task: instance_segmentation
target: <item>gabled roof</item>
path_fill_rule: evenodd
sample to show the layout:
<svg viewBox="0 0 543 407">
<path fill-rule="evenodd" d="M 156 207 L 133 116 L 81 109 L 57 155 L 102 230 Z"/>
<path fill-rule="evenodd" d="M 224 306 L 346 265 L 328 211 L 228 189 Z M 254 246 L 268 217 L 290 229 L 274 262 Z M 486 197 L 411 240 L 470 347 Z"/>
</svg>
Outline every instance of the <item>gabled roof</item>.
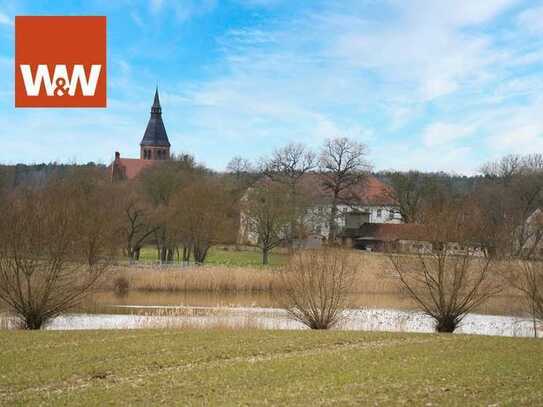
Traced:
<svg viewBox="0 0 543 407">
<path fill-rule="evenodd" d="M 143 169 L 149 168 L 153 166 L 157 163 L 160 163 L 164 161 L 154 160 L 133 159 L 127 158 L 117 158 L 108 168 L 113 172 L 113 166 L 117 165 L 125 178 L 129 180 L 134 178 L 138 176 Z"/>
<path fill-rule="evenodd" d="M 170 147 L 170 144 L 161 115 L 161 107 L 157 87 L 155 94 L 154 101 L 151 110 L 151 115 L 140 146 L 149 146 Z"/>
<path fill-rule="evenodd" d="M 391 197 L 390 187 L 372 175 L 369 175 L 360 182 L 342 193 L 340 197 L 341 201 L 354 205 L 381 206 L 397 206 L 397 202 Z M 329 189 L 324 186 L 322 175 L 318 173 L 306 173 L 301 180 L 302 188 L 304 188 L 316 202 L 327 203 L 331 202 L 333 194 Z"/>
<path fill-rule="evenodd" d="M 392 197 L 391 191 L 389 186 L 374 176 L 370 175 L 362 180 L 357 184 L 340 194 L 340 203 L 356 206 L 398 206 L 398 203 Z M 319 172 L 305 173 L 298 181 L 300 189 L 316 204 L 326 205 L 331 203 L 333 196 L 332 191 L 325 187 L 323 176 Z M 273 180 L 269 177 L 264 177 L 257 181 L 256 185 L 265 185 Z"/>
</svg>

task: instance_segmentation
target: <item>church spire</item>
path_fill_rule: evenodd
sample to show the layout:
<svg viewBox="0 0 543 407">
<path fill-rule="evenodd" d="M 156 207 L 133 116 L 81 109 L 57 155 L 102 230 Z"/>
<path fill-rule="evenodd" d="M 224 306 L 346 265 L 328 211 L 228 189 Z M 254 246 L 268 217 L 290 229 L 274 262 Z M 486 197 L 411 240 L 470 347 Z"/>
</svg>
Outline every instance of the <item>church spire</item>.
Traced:
<svg viewBox="0 0 543 407">
<path fill-rule="evenodd" d="M 142 140 L 140 144 L 140 159 L 163 160 L 167 160 L 170 156 L 170 144 L 162 118 L 162 111 L 160 103 L 158 88 L 157 86 L 155 93 L 153 104 L 151 108 L 151 113 L 149 121 Z"/>
<path fill-rule="evenodd" d="M 160 114 L 161 114 L 161 107 L 160 103 L 158 90 L 158 86 L 157 85 L 155 92 L 154 101 L 151 109 L 151 113 Z"/>
</svg>

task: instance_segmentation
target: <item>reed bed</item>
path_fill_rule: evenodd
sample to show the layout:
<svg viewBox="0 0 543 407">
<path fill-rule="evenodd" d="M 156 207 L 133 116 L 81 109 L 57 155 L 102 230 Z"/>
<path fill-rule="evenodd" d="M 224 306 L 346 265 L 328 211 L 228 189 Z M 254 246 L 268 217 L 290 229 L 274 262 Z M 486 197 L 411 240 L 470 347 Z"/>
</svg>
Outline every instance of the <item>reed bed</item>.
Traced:
<svg viewBox="0 0 543 407">
<path fill-rule="evenodd" d="M 146 268 L 139 268 L 127 266 L 117 268 L 113 270 L 103 288 L 107 290 L 116 290 L 119 284 L 125 284 L 128 290 L 148 291 L 185 292 L 275 292 L 284 290 L 283 283 L 279 277 L 278 268 L 217 266 L 196 266 L 173 268 L 150 267 Z M 387 257 L 382 255 L 365 253 L 358 253 L 359 262 L 352 293 L 399 293 L 399 286 Z"/>
<path fill-rule="evenodd" d="M 163 268 L 159 266 L 142 268 L 127 265 L 117 267 L 111 271 L 102 288 L 107 291 L 116 291 L 120 285 L 125 285 L 124 289 L 132 291 L 163 292 L 213 292 L 224 293 L 229 292 L 268 293 L 284 291 L 284 287 L 279 275 L 280 268 L 246 267 L 234 267 L 223 265 L 186 266 L 177 268 L 171 267 Z M 388 256 L 384 254 L 377 253 L 355 252 L 358 264 L 351 293 L 358 294 L 362 293 L 371 294 L 402 294 L 403 289 L 398 279 Z M 503 261 L 493 264 L 494 278 L 501 279 L 508 271 L 519 267 L 518 263 L 511 261 Z M 505 296 L 517 296 L 518 292 L 506 284 L 500 295 Z M 403 255 L 407 258 L 413 255 Z"/>
</svg>

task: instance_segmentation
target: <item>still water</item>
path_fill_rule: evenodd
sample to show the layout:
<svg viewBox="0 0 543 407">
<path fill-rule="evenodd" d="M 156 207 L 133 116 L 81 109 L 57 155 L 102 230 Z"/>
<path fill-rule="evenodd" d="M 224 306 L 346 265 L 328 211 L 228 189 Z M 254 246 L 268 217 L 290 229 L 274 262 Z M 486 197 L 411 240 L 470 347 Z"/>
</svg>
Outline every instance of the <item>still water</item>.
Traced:
<svg viewBox="0 0 543 407">
<path fill-rule="evenodd" d="M 213 293 L 130 292 L 127 296 L 119 297 L 109 292 L 102 292 L 88 300 L 78 312 L 57 318 L 48 325 L 47 329 L 107 329 L 170 328 L 216 328 L 239 329 L 249 328 L 266 329 L 304 329 L 303 325 L 291 319 L 285 311 L 279 308 L 276 299 L 268 293 L 237 294 Z M 372 294 L 354 298 L 354 307 L 345 313 L 345 317 L 336 329 L 375 331 L 432 332 L 433 324 L 431 319 L 415 310 L 414 304 L 406 297 L 402 297 L 395 294 Z M 534 336 L 533 322 L 525 317 L 522 305 L 518 298 L 506 297 L 497 297 L 490 300 L 487 304 L 465 318 L 457 333 L 509 336 Z"/>
</svg>

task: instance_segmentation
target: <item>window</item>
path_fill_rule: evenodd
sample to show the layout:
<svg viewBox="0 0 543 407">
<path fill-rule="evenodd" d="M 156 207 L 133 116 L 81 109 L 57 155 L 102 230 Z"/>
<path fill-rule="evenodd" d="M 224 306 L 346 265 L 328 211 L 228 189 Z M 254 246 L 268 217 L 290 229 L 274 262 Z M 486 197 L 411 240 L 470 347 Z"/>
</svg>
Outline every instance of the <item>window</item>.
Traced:
<svg viewBox="0 0 543 407">
<path fill-rule="evenodd" d="M 382 209 L 378 209 L 377 211 L 377 215 L 375 215 L 379 218 L 382 217 Z"/>
</svg>

